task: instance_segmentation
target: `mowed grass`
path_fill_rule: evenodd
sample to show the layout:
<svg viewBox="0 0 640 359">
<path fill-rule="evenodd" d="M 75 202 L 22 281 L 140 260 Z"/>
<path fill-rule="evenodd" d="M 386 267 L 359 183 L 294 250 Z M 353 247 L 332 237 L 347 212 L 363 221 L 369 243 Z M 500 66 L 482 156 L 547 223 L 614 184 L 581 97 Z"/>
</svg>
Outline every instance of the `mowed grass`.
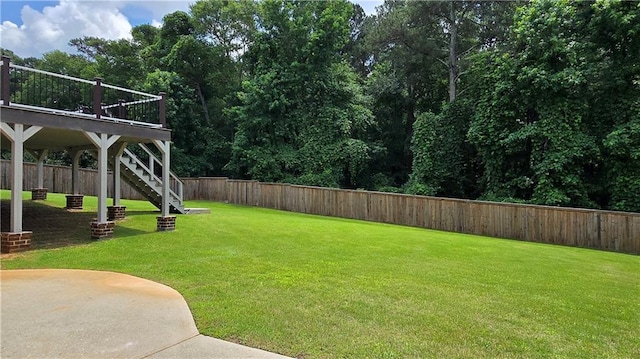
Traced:
<svg viewBox="0 0 640 359">
<path fill-rule="evenodd" d="M 123 201 L 129 218 L 117 224 L 115 239 L 52 249 L 37 250 L 3 259 L 1 268 L 69 268 L 118 271 L 161 282 L 179 291 L 186 299 L 201 333 L 300 358 L 640 358 L 640 256 L 482 237 L 208 202 L 190 202 L 187 206 L 212 208 L 211 215 L 178 215 L 176 232 L 155 233 L 156 214 L 149 202 Z M 63 208 L 64 195 L 49 194 L 48 205 Z M 85 198 L 86 211 L 95 211 L 95 198 Z M 82 231 L 70 231 L 75 236 L 89 236 L 88 222 Z M 47 237 L 46 229 L 33 235 Z"/>
</svg>

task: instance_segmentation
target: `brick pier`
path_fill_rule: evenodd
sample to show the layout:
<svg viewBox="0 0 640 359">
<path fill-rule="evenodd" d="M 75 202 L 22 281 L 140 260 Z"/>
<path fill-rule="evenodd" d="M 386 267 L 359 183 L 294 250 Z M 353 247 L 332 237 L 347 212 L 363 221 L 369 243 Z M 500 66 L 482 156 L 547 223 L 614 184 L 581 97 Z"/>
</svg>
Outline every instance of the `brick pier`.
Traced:
<svg viewBox="0 0 640 359">
<path fill-rule="evenodd" d="M 66 209 L 82 209 L 83 207 L 83 195 L 67 195 L 66 198 Z"/>
<path fill-rule="evenodd" d="M 162 216 L 158 216 L 157 219 L 157 231 L 171 231 L 175 230 L 176 226 L 176 216 L 168 216 L 164 217 Z"/>
<path fill-rule="evenodd" d="M 121 220 L 125 218 L 125 214 L 126 206 L 108 206 L 107 209 L 107 216 L 109 221 Z"/>
<path fill-rule="evenodd" d="M 104 239 L 112 237 L 114 232 L 115 225 L 115 221 L 109 221 L 101 223 L 96 221 L 91 222 L 91 239 Z"/>
<path fill-rule="evenodd" d="M 34 188 L 30 191 L 32 192 L 32 200 L 45 200 L 47 199 L 47 195 L 48 189 L 46 188 Z"/>
<path fill-rule="evenodd" d="M 11 253 L 23 251 L 27 250 L 30 248 L 32 232 L 28 231 L 22 232 L 2 232 L 0 235 L 0 253 Z"/>
</svg>

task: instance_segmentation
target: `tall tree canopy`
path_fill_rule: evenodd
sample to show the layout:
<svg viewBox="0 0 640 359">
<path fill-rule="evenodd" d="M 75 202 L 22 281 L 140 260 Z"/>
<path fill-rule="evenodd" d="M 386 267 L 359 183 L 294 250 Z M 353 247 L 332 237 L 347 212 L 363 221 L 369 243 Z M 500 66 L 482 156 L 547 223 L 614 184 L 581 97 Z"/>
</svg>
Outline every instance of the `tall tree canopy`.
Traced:
<svg viewBox="0 0 640 359">
<path fill-rule="evenodd" d="M 638 191 L 629 190 L 640 185 L 633 147 L 638 145 L 635 125 L 638 120 L 639 89 L 637 81 L 640 69 L 632 63 L 640 54 L 636 39 L 640 26 L 638 3 L 622 2 L 601 2 L 535 1 L 518 11 L 513 30 L 513 38 L 509 51 L 492 53 L 478 59 L 479 103 L 468 137 L 477 147 L 484 165 L 485 195 L 489 198 L 517 198 L 543 204 L 558 205 L 596 206 L 632 210 L 637 210 Z M 626 193 L 622 201 L 618 191 Z"/>
<path fill-rule="evenodd" d="M 328 186 L 350 186 L 358 184 L 358 176 L 367 166 L 371 149 L 362 136 L 373 121 L 354 72 L 340 55 L 340 51 L 347 43 L 349 36 L 348 22 L 354 7 L 346 1 L 319 2 L 297 1 L 266 1 L 261 3 L 258 21 L 259 32 L 247 57 L 251 71 L 250 79 L 243 83 L 243 90 L 239 95 L 242 103 L 233 110 L 238 122 L 233 148 L 233 157 L 228 167 L 237 175 L 265 181 L 283 181 Z"/>
</svg>

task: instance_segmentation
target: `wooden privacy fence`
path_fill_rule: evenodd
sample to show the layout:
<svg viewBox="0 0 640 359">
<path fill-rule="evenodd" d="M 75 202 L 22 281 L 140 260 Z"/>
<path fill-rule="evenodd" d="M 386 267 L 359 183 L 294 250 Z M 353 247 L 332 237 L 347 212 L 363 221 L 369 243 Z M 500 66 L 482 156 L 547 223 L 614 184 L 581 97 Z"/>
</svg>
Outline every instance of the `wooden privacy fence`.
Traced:
<svg viewBox="0 0 640 359">
<path fill-rule="evenodd" d="M 304 213 L 396 224 L 448 231 L 535 242 L 566 245 L 640 254 L 640 213 L 633 213 L 478 201 L 364 191 L 360 191 L 237 180 L 218 178 L 183 178 L 185 200 L 196 199 L 217 201 Z"/>
<path fill-rule="evenodd" d="M 640 254 L 640 213 L 631 213 L 595 210 L 465 200 L 375 192 L 347 190 L 228 179 L 224 177 L 184 178 L 184 200 L 207 200 L 328 216 L 347 218 L 403 225 L 535 242 L 557 244 Z M 71 168 L 62 166 L 45 166 L 44 186 L 51 192 L 71 193 Z M 87 195 L 96 195 L 97 171 L 83 168 L 80 173 L 81 191 Z M 37 185 L 35 164 L 24 164 L 24 189 L 29 190 Z M 2 161 L 1 186 L 4 190 L 9 188 L 9 161 Z M 132 187 L 122 182 L 122 198 L 143 199 Z M 113 193 L 113 181 L 109 179 L 109 196 Z"/>
</svg>

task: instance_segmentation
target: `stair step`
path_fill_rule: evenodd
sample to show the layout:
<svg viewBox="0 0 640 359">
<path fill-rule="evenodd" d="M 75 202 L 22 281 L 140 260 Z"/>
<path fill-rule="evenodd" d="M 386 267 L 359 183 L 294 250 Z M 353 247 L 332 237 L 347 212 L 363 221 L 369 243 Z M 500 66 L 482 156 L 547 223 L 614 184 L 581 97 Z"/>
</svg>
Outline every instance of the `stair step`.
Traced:
<svg viewBox="0 0 640 359">
<path fill-rule="evenodd" d="M 158 181 L 156 175 L 140 164 L 140 163 L 133 154 L 129 155 L 125 150 L 120 165 L 122 169 L 123 179 L 133 187 L 158 208 L 161 208 L 162 198 L 162 181 Z M 172 212 L 186 213 L 181 199 L 170 193 L 169 202 Z M 149 159 L 142 161 L 146 163 Z"/>
</svg>

